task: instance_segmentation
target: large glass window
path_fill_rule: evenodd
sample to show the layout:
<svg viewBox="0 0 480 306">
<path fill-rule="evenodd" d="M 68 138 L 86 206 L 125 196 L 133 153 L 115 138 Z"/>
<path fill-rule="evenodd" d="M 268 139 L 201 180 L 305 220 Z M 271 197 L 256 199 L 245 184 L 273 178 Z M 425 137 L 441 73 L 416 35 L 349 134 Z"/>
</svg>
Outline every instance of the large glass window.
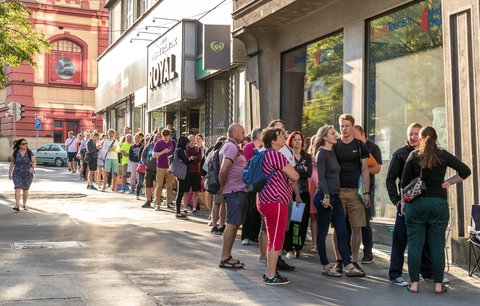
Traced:
<svg viewBox="0 0 480 306">
<path fill-rule="evenodd" d="M 338 128 L 338 117 L 343 111 L 343 32 L 339 32 L 309 44 L 297 48 L 282 55 L 282 116 L 288 130 L 301 130 L 307 137 L 312 136 L 317 132 L 318 128 L 326 124 L 332 124 Z"/>
<path fill-rule="evenodd" d="M 380 147 L 382 153 L 383 163 L 381 173 L 376 176 L 376 189 L 375 208 L 376 216 L 394 218 L 396 211 L 389 199 L 385 185 L 385 179 L 392 153 L 397 149 L 405 144 L 406 134 L 406 127 L 413 122 L 434 126 L 438 133 L 440 145 L 446 147 L 446 120 L 444 96 L 444 85 L 442 39 L 442 23 L 441 0 L 420 1 L 368 21 L 367 26 L 368 32 L 367 65 L 367 123 L 366 130 L 368 137 Z"/>
</svg>

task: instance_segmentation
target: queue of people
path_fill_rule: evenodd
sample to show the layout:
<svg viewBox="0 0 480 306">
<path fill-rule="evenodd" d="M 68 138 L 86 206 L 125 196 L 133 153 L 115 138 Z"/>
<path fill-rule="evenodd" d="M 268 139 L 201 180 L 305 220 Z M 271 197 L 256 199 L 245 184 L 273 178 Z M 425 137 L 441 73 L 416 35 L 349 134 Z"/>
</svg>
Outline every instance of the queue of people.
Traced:
<svg viewBox="0 0 480 306">
<path fill-rule="evenodd" d="M 191 203 L 193 215 L 198 212 L 199 194 L 206 194 L 205 176 L 213 169 L 214 159 L 218 159 L 218 190 L 210 192 L 202 201 L 210 211 L 209 224 L 212 234 L 223 235 L 223 243 L 219 263 L 219 268 L 242 269 L 246 265 L 233 256 L 233 245 L 238 231 L 242 226 L 242 246 L 258 240 L 260 261 L 266 263 L 263 280 L 266 285 L 284 285 L 291 281 L 277 271 L 294 271 L 295 267 L 282 258 L 283 251 L 288 259 L 301 258 L 309 226 L 312 239 L 312 252 L 317 252 L 323 269 L 322 274 L 328 277 L 363 277 L 367 274 L 359 264 L 360 248 L 363 242 L 363 257 L 361 264 L 373 263 L 371 219 L 374 215 L 375 174 L 380 172 L 382 159 L 379 147 L 366 138 L 363 128 L 355 123 L 353 116 L 345 113 L 339 117 L 340 136 L 331 125 L 321 126 L 315 136 L 307 137 L 299 131 L 288 133 L 282 119 L 273 120 L 266 129 L 255 129 L 247 136 L 242 125 L 235 123 L 230 126 L 226 137 L 221 137 L 210 149 L 205 147 L 203 135 L 177 136 L 171 125 L 147 135 L 140 133 L 132 135 L 127 127 L 121 135 L 112 130 L 103 133 L 86 131 L 76 136 L 70 131 L 66 142 L 70 172 L 86 178 L 87 189 L 105 191 L 109 190 L 136 195 L 138 201 L 143 194 L 147 198 L 141 207 L 159 210 L 162 206 L 174 209 L 176 218 L 187 218 L 187 205 Z M 434 292 L 445 293 L 444 263 L 445 231 L 449 218 L 447 190 L 451 185 L 462 182 L 472 173 L 467 166 L 445 150 L 437 147 L 437 136 L 433 127 L 412 123 L 407 129 L 407 144 L 393 154 L 387 173 L 386 185 L 391 200 L 397 209 L 388 277 L 393 284 L 407 287 L 410 292 L 419 292 L 419 275 L 434 281 Z M 26 204 L 35 166 L 35 158 L 23 138 L 15 142 L 9 174 L 15 185 L 16 204 L 13 209 L 19 211 L 21 189 L 23 191 L 23 208 L 27 209 Z M 266 183 L 260 190 L 247 192 L 243 179 L 244 170 L 248 162 L 253 162 L 255 155 L 261 155 L 261 170 L 267 178 Z M 420 177 L 428 188 L 408 203 L 401 191 L 413 180 Z M 174 177 L 170 169 L 173 157 L 186 165 L 186 177 Z M 330 226 L 334 229 L 333 249 L 334 263 L 330 262 L 326 246 L 326 239 Z M 402 277 L 404 253 L 408 244 L 410 284 Z M 458 173 L 445 181 L 444 176 L 449 166 Z M 301 215 L 293 221 L 292 215 L 299 210 Z"/>
</svg>

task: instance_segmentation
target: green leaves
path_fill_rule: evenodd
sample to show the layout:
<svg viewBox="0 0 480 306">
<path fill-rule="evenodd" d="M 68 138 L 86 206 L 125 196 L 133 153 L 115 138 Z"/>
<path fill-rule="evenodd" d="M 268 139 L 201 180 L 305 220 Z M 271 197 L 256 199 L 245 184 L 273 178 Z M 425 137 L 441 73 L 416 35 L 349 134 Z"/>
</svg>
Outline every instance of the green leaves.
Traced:
<svg viewBox="0 0 480 306">
<path fill-rule="evenodd" d="M 49 51 L 51 46 L 43 33 L 34 30 L 28 20 L 30 13 L 26 7 L 19 0 L 0 0 L 0 60 L 3 64 L 0 67 L 0 88 L 6 87 L 7 79 L 5 72 L 5 64 L 12 66 L 17 66 L 25 62 L 36 68 L 36 64 L 33 59 L 33 55 Z"/>
</svg>

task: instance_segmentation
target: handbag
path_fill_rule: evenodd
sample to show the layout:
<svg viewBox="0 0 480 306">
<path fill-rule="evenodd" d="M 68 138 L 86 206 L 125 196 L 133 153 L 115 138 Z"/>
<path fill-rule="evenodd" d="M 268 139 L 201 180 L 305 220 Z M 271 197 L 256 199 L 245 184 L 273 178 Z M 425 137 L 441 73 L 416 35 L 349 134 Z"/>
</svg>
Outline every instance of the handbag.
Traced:
<svg viewBox="0 0 480 306">
<path fill-rule="evenodd" d="M 181 180 L 185 180 L 187 171 L 187 166 L 183 161 L 179 159 L 176 150 L 171 161 L 168 171 L 176 177 Z"/>
<path fill-rule="evenodd" d="M 136 171 L 138 172 L 136 173 L 145 174 L 146 170 L 146 168 L 145 164 L 139 164 Z"/>
<path fill-rule="evenodd" d="M 403 193 L 405 201 L 405 202 L 409 202 L 413 201 L 413 199 L 419 196 L 423 192 L 427 190 L 426 186 L 422 179 L 422 169 L 421 169 L 419 177 L 415 178 L 403 189 Z"/>
</svg>

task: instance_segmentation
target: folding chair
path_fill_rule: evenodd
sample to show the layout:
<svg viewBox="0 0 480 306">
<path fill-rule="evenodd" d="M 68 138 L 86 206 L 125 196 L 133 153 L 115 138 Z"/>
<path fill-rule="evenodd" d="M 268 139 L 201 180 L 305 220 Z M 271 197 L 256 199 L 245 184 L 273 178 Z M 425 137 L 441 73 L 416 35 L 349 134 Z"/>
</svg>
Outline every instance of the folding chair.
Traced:
<svg viewBox="0 0 480 306">
<path fill-rule="evenodd" d="M 480 240 L 475 232 L 480 230 L 480 205 L 474 204 L 472 207 L 472 219 L 475 223 L 475 230 L 470 231 L 470 238 L 468 239 L 469 245 L 469 265 L 468 269 L 469 273 L 469 276 L 472 276 L 475 272 L 480 271 Z"/>
</svg>

